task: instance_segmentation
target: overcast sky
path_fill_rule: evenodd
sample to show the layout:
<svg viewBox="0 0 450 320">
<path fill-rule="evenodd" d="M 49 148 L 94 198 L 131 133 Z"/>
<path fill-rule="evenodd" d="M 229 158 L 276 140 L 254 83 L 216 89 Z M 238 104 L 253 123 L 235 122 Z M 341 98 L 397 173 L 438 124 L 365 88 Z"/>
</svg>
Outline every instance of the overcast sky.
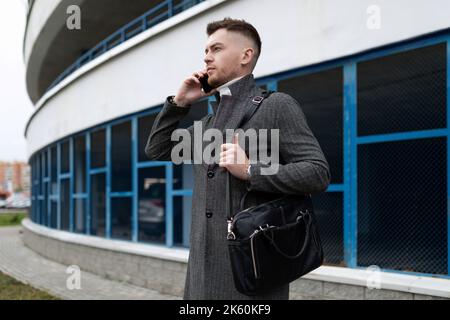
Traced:
<svg viewBox="0 0 450 320">
<path fill-rule="evenodd" d="M 23 135 L 26 122 L 31 115 L 34 108 L 27 95 L 25 83 L 25 69 L 23 59 L 22 46 L 26 15 L 26 9 L 25 0 L 0 0 L 0 161 L 27 160 L 26 149 L 26 143 Z"/>
</svg>

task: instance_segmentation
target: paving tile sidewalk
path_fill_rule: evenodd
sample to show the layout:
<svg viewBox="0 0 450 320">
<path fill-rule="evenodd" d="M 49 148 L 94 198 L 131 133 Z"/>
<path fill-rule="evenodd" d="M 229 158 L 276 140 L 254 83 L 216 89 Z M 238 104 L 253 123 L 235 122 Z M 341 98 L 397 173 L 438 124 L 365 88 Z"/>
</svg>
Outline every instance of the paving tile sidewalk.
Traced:
<svg viewBox="0 0 450 320">
<path fill-rule="evenodd" d="M 22 237 L 20 231 L 22 227 L 0 227 L 0 271 L 38 289 L 45 291 L 62 299 L 75 300 L 161 300 L 180 299 L 179 297 L 171 296 L 162 294 L 156 291 L 106 279 L 88 272 L 81 271 L 81 289 L 69 290 L 66 285 L 67 280 L 71 275 L 66 272 L 68 266 L 63 265 L 47 259 L 34 252 L 23 244 Z"/>
</svg>

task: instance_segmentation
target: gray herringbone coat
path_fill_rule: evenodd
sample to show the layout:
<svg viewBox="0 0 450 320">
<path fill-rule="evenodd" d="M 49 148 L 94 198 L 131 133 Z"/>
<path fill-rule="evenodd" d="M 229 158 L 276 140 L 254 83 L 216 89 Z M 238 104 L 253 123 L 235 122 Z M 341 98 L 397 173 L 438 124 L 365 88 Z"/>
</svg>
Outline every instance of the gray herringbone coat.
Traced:
<svg viewBox="0 0 450 320">
<path fill-rule="evenodd" d="M 330 181 L 329 166 L 317 141 L 308 126 L 304 114 L 296 100 L 284 93 L 274 93 L 261 104 L 258 111 L 242 129 L 252 128 L 257 129 L 280 129 L 279 145 L 280 165 L 278 173 L 271 175 L 260 175 L 260 168 L 264 165 L 259 163 L 251 166 L 251 177 L 248 182 L 232 177 L 232 185 L 233 213 L 238 212 L 240 199 L 247 190 L 251 191 L 246 202 L 246 207 L 264 202 L 284 194 L 318 193 L 327 189 Z M 227 231 L 227 216 L 225 211 L 226 171 L 217 164 L 211 165 L 203 164 L 194 165 L 194 182 L 190 239 L 190 253 L 185 286 L 184 299 L 289 299 L 289 285 L 285 286 L 267 294 L 254 297 L 245 296 L 235 290 L 229 258 L 226 239 Z M 205 116 L 202 120 L 203 132 L 209 128 L 234 129 L 254 96 L 261 94 L 261 89 L 256 86 L 253 75 L 249 74 L 229 86 L 232 96 L 221 96 L 219 105 L 213 104 L 214 114 Z M 171 134 L 177 127 L 180 120 L 188 113 L 190 108 L 183 108 L 170 104 L 167 99 L 164 107 L 155 120 L 145 150 L 147 156 L 153 160 L 171 161 L 171 148 L 178 142 L 171 142 Z M 208 175 L 208 171 L 213 171 L 214 175 Z M 204 147 L 211 142 L 204 142 Z M 250 150 L 246 147 L 247 155 Z"/>
</svg>

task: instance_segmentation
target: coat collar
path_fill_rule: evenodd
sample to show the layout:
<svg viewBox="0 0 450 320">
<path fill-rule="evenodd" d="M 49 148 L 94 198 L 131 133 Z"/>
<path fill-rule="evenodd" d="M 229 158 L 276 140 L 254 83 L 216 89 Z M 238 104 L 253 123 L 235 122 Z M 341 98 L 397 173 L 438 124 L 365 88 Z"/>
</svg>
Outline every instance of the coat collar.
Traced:
<svg viewBox="0 0 450 320">
<path fill-rule="evenodd" d="M 220 96 L 227 95 L 231 95 L 231 92 L 229 88 L 230 85 L 238 81 L 245 76 L 240 76 L 218 87 L 217 90 L 219 91 L 220 95 Z"/>
</svg>

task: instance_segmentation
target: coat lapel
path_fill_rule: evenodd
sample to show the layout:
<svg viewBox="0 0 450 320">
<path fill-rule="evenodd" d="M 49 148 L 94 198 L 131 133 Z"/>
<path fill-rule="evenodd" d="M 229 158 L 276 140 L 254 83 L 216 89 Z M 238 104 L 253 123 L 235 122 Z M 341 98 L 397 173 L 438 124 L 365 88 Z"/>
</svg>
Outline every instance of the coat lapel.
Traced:
<svg viewBox="0 0 450 320">
<path fill-rule="evenodd" d="M 223 134 L 225 143 L 227 129 L 236 129 L 246 113 L 247 110 L 251 104 L 251 99 L 256 95 L 260 94 L 260 90 L 256 85 L 253 74 L 249 74 L 238 81 L 230 85 L 229 88 L 232 94 L 231 96 L 225 96 L 219 97 L 216 94 L 216 100 L 219 99 L 219 102 L 210 102 L 214 113 L 214 121 L 211 127 L 221 130 Z M 219 163 L 215 163 L 207 166 L 208 170 L 215 170 Z"/>
</svg>

